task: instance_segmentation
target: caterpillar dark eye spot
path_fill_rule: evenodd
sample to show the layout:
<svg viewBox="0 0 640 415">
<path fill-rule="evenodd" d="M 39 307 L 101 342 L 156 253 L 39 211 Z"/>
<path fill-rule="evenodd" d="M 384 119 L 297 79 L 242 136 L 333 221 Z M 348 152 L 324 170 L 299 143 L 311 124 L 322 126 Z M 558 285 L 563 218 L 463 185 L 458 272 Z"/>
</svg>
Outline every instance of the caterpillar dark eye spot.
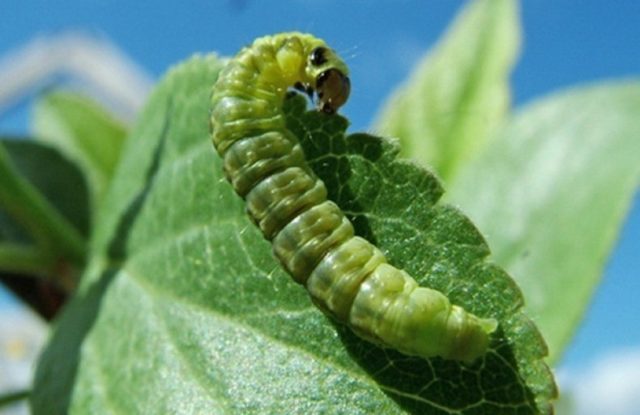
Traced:
<svg viewBox="0 0 640 415">
<path fill-rule="evenodd" d="M 327 49 L 323 47 L 315 47 L 317 48 L 313 49 L 310 55 L 310 63 L 315 66 L 319 66 L 327 62 L 326 53 L 327 53 Z"/>
<path fill-rule="evenodd" d="M 302 33 L 285 33 L 261 38 L 230 61 L 214 87 L 211 102 L 211 129 L 214 146 L 223 159 L 225 175 L 246 202 L 248 213 L 272 245 L 274 254 L 293 279 L 306 287 L 315 304 L 330 316 L 352 328 L 355 333 L 365 339 L 410 355 L 472 361 L 486 353 L 492 332 L 496 330 L 497 320 L 479 317 L 454 304 L 442 292 L 421 286 L 407 273 L 389 264 L 381 251 L 368 241 L 355 235 L 353 226 L 339 206 L 327 199 L 327 187 L 311 170 L 296 136 L 288 130 L 282 108 L 288 87 L 317 93 L 319 110 L 332 114 L 348 100 L 350 89 L 347 66 L 317 38 Z M 265 64 L 247 70 L 246 61 Z"/>
</svg>

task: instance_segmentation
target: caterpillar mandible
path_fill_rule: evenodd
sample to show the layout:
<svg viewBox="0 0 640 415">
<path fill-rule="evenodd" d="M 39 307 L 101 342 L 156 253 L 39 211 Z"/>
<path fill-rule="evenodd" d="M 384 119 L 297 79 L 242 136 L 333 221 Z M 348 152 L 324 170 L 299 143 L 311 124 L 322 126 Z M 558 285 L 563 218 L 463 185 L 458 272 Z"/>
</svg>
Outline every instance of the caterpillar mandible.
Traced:
<svg viewBox="0 0 640 415">
<path fill-rule="evenodd" d="M 486 353 L 491 334 L 498 327 L 495 319 L 478 317 L 451 303 L 443 293 L 417 284 L 407 273 L 390 265 L 381 251 L 363 238 L 355 236 L 353 225 L 337 205 L 328 199 L 325 184 L 310 170 L 298 139 L 286 127 L 282 106 L 288 89 L 294 87 L 316 98 L 318 110 L 330 114 L 336 112 L 347 100 L 350 90 L 347 66 L 325 42 L 309 34 L 283 33 L 256 39 L 252 46 L 242 49 L 222 70 L 214 86 L 211 101 L 211 127 L 213 144 L 222 159 L 225 175 L 237 193 L 245 199 L 249 215 L 272 245 L 274 254 L 294 280 L 306 287 L 314 303 L 325 313 L 348 326 L 360 337 L 382 346 L 396 349 L 402 353 L 426 358 L 435 357 L 470 362 Z"/>
</svg>

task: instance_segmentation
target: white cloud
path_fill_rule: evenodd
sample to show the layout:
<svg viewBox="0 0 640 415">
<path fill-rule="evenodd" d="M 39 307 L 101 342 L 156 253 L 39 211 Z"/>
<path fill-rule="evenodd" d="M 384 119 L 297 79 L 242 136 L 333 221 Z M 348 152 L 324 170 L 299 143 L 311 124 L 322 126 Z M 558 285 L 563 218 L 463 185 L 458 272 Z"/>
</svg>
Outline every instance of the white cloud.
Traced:
<svg viewBox="0 0 640 415">
<path fill-rule="evenodd" d="M 640 414 L 640 348 L 618 350 L 605 354 L 585 370 L 576 372 L 563 372 L 559 375 L 561 386 L 561 393 L 566 394 L 573 410 L 570 412 L 581 415 L 635 415 Z"/>
</svg>

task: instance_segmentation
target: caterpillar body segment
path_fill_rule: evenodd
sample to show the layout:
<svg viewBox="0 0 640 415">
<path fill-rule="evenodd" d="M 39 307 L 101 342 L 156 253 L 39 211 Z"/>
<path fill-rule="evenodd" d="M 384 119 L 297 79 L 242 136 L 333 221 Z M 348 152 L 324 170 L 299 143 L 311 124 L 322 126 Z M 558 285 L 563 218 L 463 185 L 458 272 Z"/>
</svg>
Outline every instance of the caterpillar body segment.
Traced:
<svg viewBox="0 0 640 415">
<path fill-rule="evenodd" d="M 252 46 L 243 49 L 222 71 L 214 87 L 211 102 L 212 142 L 222 158 L 225 174 L 237 193 L 246 200 L 248 213 L 272 245 L 274 254 L 294 280 L 306 287 L 317 306 L 337 320 L 350 326 L 359 336 L 386 347 L 394 348 L 406 354 L 428 358 L 438 356 L 448 359 L 470 362 L 486 353 L 491 334 L 497 327 L 496 320 L 480 318 L 451 303 L 441 292 L 418 285 L 411 276 L 389 264 L 380 250 L 369 242 L 355 235 L 353 225 L 337 205 L 327 199 L 326 185 L 310 170 L 298 140 L 286 127 L 282 106 L 288 88 L 294 87 L 316 97 L 318 110 L 331 114 L 346 102 L 350 91 L 347 65 L 322 41 L 308 34 L 285 33 L 257 39 Z"/>
</svg>

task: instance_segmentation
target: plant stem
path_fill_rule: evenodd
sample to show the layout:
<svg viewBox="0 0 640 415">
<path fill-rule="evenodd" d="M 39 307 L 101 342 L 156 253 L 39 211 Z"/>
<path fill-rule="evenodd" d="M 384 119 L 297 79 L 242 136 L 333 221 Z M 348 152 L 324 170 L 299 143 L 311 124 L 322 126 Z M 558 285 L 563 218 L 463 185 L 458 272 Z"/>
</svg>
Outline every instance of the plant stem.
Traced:
<svg viewBox="0 0 640 415">
<path fill-rule="evenodd" d="M 54 266 L 55 259 L 37 247 L 14 243 L 7 243 L 0 242 L 0 272 L 11 272 L 21 274 L 25 274 L 39 276 L 50 275 Z"/>
<path fill-rule="evenodd" d="M 0 408 L 9 405 L 18 401 L 23 400 L 28 398 L 32 390 L 24 389 L 26 390 L 21 390 L 8 393 L 0 395 Z"/>
<path fill-rule="evenodd" d="M 0 142 L 0 205 L 6 209 L 11 216 L 23 225 L 38 244 L 47 251 L 68 259 L 77 264 L 82 264 L 85 257 L 86 242 L 75 227 L 66 220 L 45 198 L 38 190 L 22 177 L 13 164 L 3 145 Z"/>
</svg>

